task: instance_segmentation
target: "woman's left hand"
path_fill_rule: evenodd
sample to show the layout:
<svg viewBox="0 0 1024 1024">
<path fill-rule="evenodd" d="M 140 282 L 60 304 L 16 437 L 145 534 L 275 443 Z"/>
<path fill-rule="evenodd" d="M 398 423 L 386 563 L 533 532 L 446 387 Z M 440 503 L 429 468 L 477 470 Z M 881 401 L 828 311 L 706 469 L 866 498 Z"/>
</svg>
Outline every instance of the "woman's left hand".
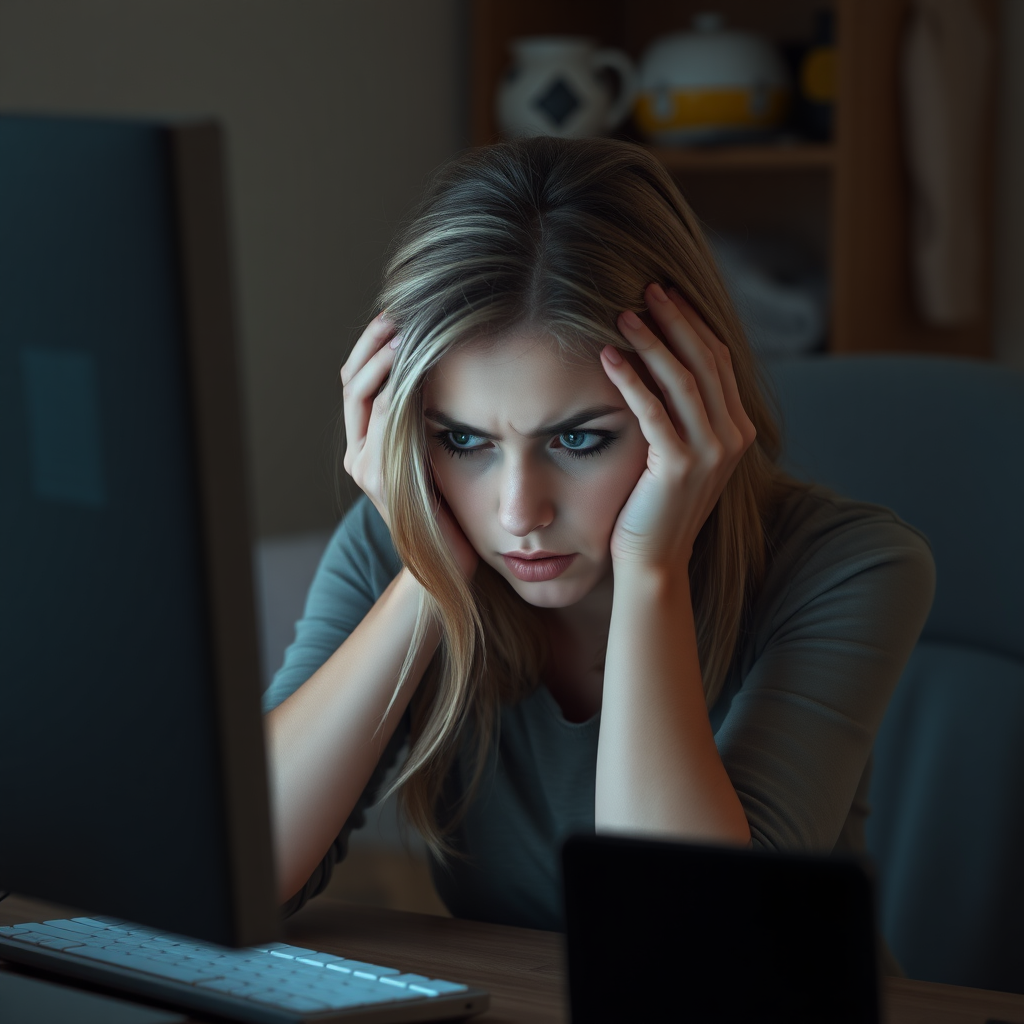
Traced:
<svg viewBox="0 0 1024 1024">
<path fill-rule="evenodd" d="M 603 368 L 637 418 L 649 446 L 647 466 L 619 515 L 611 537 L 611 553 L 614 565 L 672 569 L 687 565 L 697 536 L 747 448 L 754 442 L 756 431 L 741 403 L 728 349 L 677 292 L 668 293 L 654 283 L 644 292 L 650 315 L 668 344 L 663 343 L 632 311 L 618 317 L 618 329 L 631 344 L 663 394 L 663 400 L 651 391 L 621 352 L 607 345 L 602 352 Z"/>
</svg>

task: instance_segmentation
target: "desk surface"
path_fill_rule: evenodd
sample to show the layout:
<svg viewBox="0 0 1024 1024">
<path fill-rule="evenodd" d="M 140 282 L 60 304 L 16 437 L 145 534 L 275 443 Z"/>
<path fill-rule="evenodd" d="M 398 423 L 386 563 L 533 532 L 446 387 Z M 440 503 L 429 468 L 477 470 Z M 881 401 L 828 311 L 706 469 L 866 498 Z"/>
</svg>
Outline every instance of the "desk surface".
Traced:
<svg viewBox="0 0 1024 1024">
<path fill-rule="evenodd" d="M 398 962 L 417 972 L 468 982 L 491 991 L 491 1010 L 474 1020 L 487 1024 L 563 1024 L 568 1021 L 563 978 L 563 940 L 560 934 L 356 906 L 323 897 L 313 901 L 286 924 L 287 939 L 295 944 L 379 963 Z M 1024 1024 L 1024 996 L 905 980 L 887 979 L 885 996 L 888 1024 L 983 1024 L 990 1019 Z M 66 909 L 12 896 L 0 904 L 0 926 L 69 915 Z"/>
</svg>

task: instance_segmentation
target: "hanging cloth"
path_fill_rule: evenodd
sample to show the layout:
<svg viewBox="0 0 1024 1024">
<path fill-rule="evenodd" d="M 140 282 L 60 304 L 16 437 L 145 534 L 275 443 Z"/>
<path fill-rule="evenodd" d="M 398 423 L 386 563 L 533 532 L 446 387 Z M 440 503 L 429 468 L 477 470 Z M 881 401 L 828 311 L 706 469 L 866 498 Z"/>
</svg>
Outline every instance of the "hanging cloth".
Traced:
<svg viewBox="0 0 1024 1024">
<path fill-rule="evenodd" d="M 977 321 L 985 305 L 985 200 L 988 165 L 986 147 L 993 50 L 991 31 L 972 0 L 915 0 L 904 46 L 902 82 L 906 153 L 911 184 L 911 261 L 916 303 L 923 320 L 936 327 L 962 327 Z"/>
</svg>

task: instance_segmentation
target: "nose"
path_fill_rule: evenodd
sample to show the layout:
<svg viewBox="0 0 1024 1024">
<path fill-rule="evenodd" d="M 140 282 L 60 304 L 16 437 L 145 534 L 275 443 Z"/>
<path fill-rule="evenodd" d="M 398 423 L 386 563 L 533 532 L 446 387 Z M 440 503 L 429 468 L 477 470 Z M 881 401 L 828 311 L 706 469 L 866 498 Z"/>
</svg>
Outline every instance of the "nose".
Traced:
<svg viewBox="0 0 1024 1024">
<path fill-rule="evenodd" d="M 542 467 L 531 465 L 529 459 L 509 459 L 506 471 L 503 475 L 499 504 L 499 521 L 504 530 L 517 537 L 524 537 L 551 524 L 555 515 L 555 505 L 552 492 Z"/>
</svg>

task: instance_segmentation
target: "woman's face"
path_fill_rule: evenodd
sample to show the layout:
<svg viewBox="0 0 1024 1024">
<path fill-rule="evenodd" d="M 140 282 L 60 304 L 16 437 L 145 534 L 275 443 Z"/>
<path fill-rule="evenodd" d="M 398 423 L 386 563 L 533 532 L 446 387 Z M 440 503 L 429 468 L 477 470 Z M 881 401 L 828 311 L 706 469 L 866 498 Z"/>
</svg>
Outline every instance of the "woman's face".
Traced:
<svg viewBox="0 0 1024 1024">
<path fill-rule="evenodd" d="M 610 539 L 617 516 L 646 466 L 648 446 L 636 419 L 596 358 L 584 364 L 562 360 L 550 338 L 524 333 L 495 343 L 480 342 L 452 351 L 442 359 L 424 385 L 425 430 L 436 482 L 462 529 L 482 560 L 494 568 L 526 602 L 539 607 L 567 607 L 585 596 L 610 572 Z"/>
</svg>

